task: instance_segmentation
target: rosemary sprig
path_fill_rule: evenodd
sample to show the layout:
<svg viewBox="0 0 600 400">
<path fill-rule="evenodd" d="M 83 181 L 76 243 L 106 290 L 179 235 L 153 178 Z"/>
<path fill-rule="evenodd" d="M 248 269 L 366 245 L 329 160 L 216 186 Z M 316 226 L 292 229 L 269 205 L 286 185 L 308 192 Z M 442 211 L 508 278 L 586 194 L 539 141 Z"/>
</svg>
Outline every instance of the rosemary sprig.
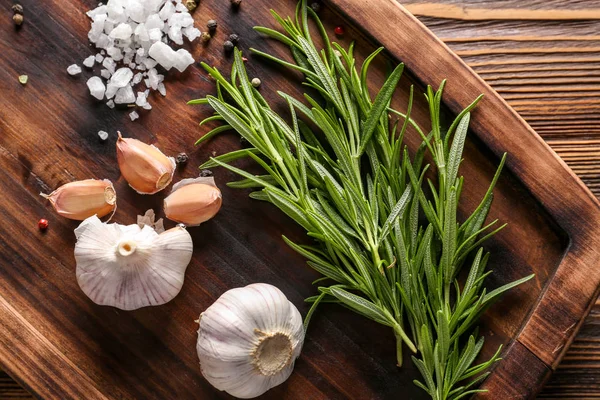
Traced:
<svg viewBox="0 0 600 400">
<path fill-rule="evenodd" d="M 228 184 L 234 187 L 260 189 L 251 193 L 252 198 L 271 202 L 302 226 L 314 240 L 314 245 L 295 244 L 284 236 L 286 243 L 308 259 L 308 264 L 334 284 L 318 287 L 319 294 L 306 300 L 313 303 L 305 320 L 306 326 L 320 301 L 335 301 L 370 319 L 392 328 L 397 340 L 396 348 L 398 365 L 402 362 L 402 343 L 419 356 L 412 358 L 423 377 L 423 382 L 414 382 L 436 399 L 457 399 L 475 392 L 474 385 L 486 376 L 485 369 L 498 360 L 499 350 L 488 362 L 472 365 L 484 343 L 473 328 L 480 314 L 503 292 L 531 278 L 527 277 L 487 293 L 483 284 L 488 256 L 479 245 L 504 226 L 495 229 L 496 221 L 484 226 L 493 198 L 492 192 L 504 162 L 504 157 L 488 191 L 475 211 L 462 223 L 457 222 L 457 210 L 463 183 L 459 170 L 471 110 L 478 99 L 460 114 L 447 131 L 443 132 L 439 121 L 443 82 L 438 91 L 428 90 L 432 130 L 427 136 L 410 117 L 412 105 L 412 88 L 406 113 L 391 109 L 390 102 L 403 70 L 402 63 L 394 69 L 374 99 L 370 97 L 367 82 L 369 64 L 382 49 L 377 50 L 358 68 L 353 55 L 353 44 L 347 49 L 330 42 L 319 19 L 303 0 L 299 3 L 294 20 L 273 14 L 286 34 L 263 26 L 255 29 L 289 46 L 296 63 L 289 63 L 257 50 L 252 51 L 272 61 L 305 73 L 305 84 L 319 91 L 320 99 L 305 95 L 308 105 L 284 93 L 279 93 L 290 107 L 291 124 L 272 111 L 265 99 L 250 85 L 240 52 L 236 50 L 230 81 L 208 65 L 202 65 L 217 82 L 217 95 L 190 101 L 194 104 L 209 104 L 217 113 L 201 123 L 220 119 L 226 123 L 203 136 L 201 142 L 227 129 L 234 129 L 253 146 L 213 158 L 200 167 L 222 166 L 245 178 Z M 411 160 L 402 141 L 409 124 L 422 136 L 423 143 Z M 422 189 L 427 164 L 423 165 L 424 154 L 429 149 L 437 169 L 437 183 L 427 179 L 432 199 L 426 197 Z M 241 157 L 251 157 L 267 174 L 257 176 L 228 164 Z M 324 42 L 324 49 L 318 51 L 309 35 L 309 17 L 313 19 Z M 460 286 L 456 278 L 464 263 L 473 258 L 466 283 Z M 400 115 L 405 122 L 390 126 L 387 111 Z M 310 121 L 319 129 L 315 133 L 297 114 Z M 420 212 L 426 216 L 426 224 L 419 221 Z"/>
</svg>

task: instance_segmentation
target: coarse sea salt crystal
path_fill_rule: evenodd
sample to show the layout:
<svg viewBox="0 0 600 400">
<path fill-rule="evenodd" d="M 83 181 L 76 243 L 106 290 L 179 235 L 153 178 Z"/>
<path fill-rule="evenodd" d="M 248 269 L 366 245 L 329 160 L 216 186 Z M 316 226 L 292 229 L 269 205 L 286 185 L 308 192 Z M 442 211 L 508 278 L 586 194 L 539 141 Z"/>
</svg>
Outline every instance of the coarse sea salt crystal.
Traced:
<svg viewBox="0 0 600 400">
<path fill-rule="evenodd" d="M 140 23 L 144 21 L 145 19 L 144 7 L 139 1 L 133 0 L 128 0 L 125 5 L 126 11 L 129 17 L 135 22 Z"/>
<path fill-rule="evenodd" d="M 71 64 L 67 69 L 68 74 L 73 76 L 81 73 L 82 70 L 81 69 L 77 64 Z"/>
<path fill-rule="evenodd" d="M 193 17 L 187 12 L 183 13 L 176 13 L 172 14 L 168 21 L 168 25 L 172 27 L 173 26 L 185 27 L 192 26 L 194 22 Z"/>
<path fill-rule="evenodd" d="M 153 43 L 160 41 L 162 37 L 162 33 L 161 29 L 157 28 L 150 28 L 152 29 L 148 29 L 148 34 L 149 40 L 152 44 Z"/>
<path fill-rule="evenodd" d="M 101 35 L 100 33 L 98 40 L 96 41 L 96 45 L 98 48 L 105 49 L 110 47 L 114 44 L 114 40 L 104 33 L 102 33 Z M 101 54 L 105 54 L 105 50 L 101 50 Z"/>
<path fill-rule="evenodd" d="M 145 92 L 138 92 L 137 95 L 136 101 L 136 105 L 143 107 L 147 102 L 146 96 Z"/>
<path fill-rule="evenodd" d="M 104 96 L 105 90 L 105 86 L 101 79 L 99 77 L 95 76 L 88 79 L 87 84 L 88 87 L 91 95 L 99 100 L 102 100 Z"/>
<path fill-rule="evenodd" d="M 132 81 L 132 84 L 135 85 L 141 82 L 143 78 L 143 74 L 140 72 L 139 72 L 135 74 Z"/>
<path fill-rule="evenodd" d="M 103 61 L 102 66 L 110 72 L 110 74 L 113 74 L 115 72 L 116 64 L 114 60 L 110 57 L 107 56 Z"/>
<path fill-rule="evenodd" d="M 186 27 L 183 31 L 183 34 L 187 37 L 190 42 L 193 41 L 200 36 L 201 36 L 201 32 L 199 29 L 192 26 L 188 26 L 190 27 Z"/>
<path fill-rule="evenodd" d="M 118 88 L 125 87 L 131 80 L 133 76 L 133 72 L 128 68 L 123 67 L 118 69 L 112 76 L 110 80 L 110 83 Z"/>
<path fill-rule="evenodd" d="M 107 140 L 108 136 L 108 133 L 105 131 L 100 130 L 98 133 L 99 138 L 103 141 Z"/>
<path fill-rule="evenodd" d="M 122 5 L 123 2 L 112 0 L 114 1 L 109 1 L 107 5 L 107 11 L 110 18 L 115 20 L 119 20 L 125 17 L 124 9 Z"/>
<path fill-rule="evenodd" d="M 176 60 L 176 54 L 171 47 L 166 44 L 162 42 L 158 41 L 151 46 L 149 50 L 149 56 L 158 62 L 161 66 L 167 70 L 171 69 Z"/>
<path fill-rule="evenodd" d="M 152 14 L 147 17 L 145 24 L 146 29 L 151 30 L 149 29 L 154 29 L 156 28 L 160 30 L 164 27 L 164 20 L 160 18 L 161 17 L 157 14 Z"/>
<path fill-rule="evenodd" d="M 180 26 L 171 26 L 169 29 L 168 34 L 169 38 L 174 42 L 179 45 L 183 45 L 183 38 L 181 28 Z"/>
<path fill-rule="evenodd" d="M 159 16 L 163 21 L 168 20 L 171 15 L 175 12 L 175 8 L 172 2 L 168 0 L 167 0 L 159 12 Z"/>
<path fill-rule="evenodd" d="M 133 111 L 129 114 L 131 121 L 134 121 L 139 118 L 139 114 L 135 111 Z"/>
<path fill-rule="evenodd" d="M 175 10 L 178 12 L 188 12 L 188 10 L 184 4 L 180 2 L 178 2 L 175 7 Z"/>
<path fill-rule="evenodd" d="M 143 62 L 144 66 L 148 69 L 154 68 L 157 64 L 157 63 L 154 59 L 150 58 L 147 58 L 143 60 Z"/>
<path fill-rule="evenodd" d="M 101 14 L 105 14 L 107 13 L 107 9 L 106 5 L 102 5 L 100 6 L 87 12 L 86 13 L 87 16 L 93 19 L 96 15 Z"/>
<path fill-rule="evenodd" d="M 106 90 L 105 95 L 107 99 L 111 99 L 115 96 L 117 92 L 120 88 L 115 85 L 111 84 L 109 79 L 109 81 L 106 86 Z"/>
<path fill-rule="evenodd" d="M 109 71 L 106 69 L 102 69 L 100 72 L 101 77 L 108 80 L 109 78 L 110 80 L 111 75 L 110 71 Z"/>
<path fill-rule="evenodd" d="M 107 54 L 115 61 L 119 61 L 123 59 L 123 56 L 120 49 L 116 47 L 111 47 L 107 49 Z"/>
<path fill-rule="evenodd" d="M 109 102 L 108 100 L 106 104 L 109 108 L 113 109 L 115 106 L 115 104 L 113 100 L 109 100 Z"/>
<path fill-rule="evenodd" d="M 95 56 L 92 55 L 83 60 L 83 65 L 89 68 L 92 68 L 95 62 Z"/>
<path fill-rule="evenodd" d="M 120 88 L 116 93 L 114 101 L 115 101 L 115 104 L 127 104 L 134 103 L 136 99 L 133 90 L 131 86 L 125 86 L 127 87 Z"/>
<path fill-rule="evenodd" d="M 132 36 L 133 31 L 131 26 L 125 23 L 121 23 L 110 32 L 109 37 L 113 38 L 114 39 L 128 39 Z"/>
<path fill-rule="evenodd" d="M 176 52 L 177 58 L 174 67 L 181 72 L 182 72 L 190 65 L 194 63 L 194 59 L 188 51 L 184 49 L 180 49 Z"/>
<path fill-rule="evenodd" d="M 102 62 L 104 58 L 104 56 L 99 53 L 95 55 L 95 61 L 98 63 L 102 63 Z"/>
<path fill-rule="evenodd" d="M 157 71 L 155 68 L 151 68 L 148 72 L 148 82 L 147 86 L 153 88 L 151 89 L 157 90 L 158 86 L 158 84 L 162 82 L 163 76 L 157 73 Z"/>
<path fill-rule="evenodd" d="M 144 8 L 147 14 L 152 14 L 157 12 L 162 4 L 164 3 L 164 0 L 146 0 L 144 3 Z"/>
<path fill-rule="evenodd" d="M 164 84 L 164 83 L 161 82 L 158 86 L 158 90 L 159 92 L 162 96 L 166 96 L 166 88 Z"/>
</svg>

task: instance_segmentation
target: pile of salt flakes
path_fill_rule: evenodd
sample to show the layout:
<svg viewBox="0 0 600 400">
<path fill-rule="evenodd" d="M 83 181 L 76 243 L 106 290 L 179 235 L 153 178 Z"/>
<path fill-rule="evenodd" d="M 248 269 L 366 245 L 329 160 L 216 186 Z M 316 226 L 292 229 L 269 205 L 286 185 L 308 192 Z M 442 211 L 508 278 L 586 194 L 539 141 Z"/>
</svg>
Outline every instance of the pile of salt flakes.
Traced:
<svg viewBox="0 0 600 400">
<path fill-rule="evenodd" d="M 88 38 L 100 52 L 83 60 L 83 65 L 88 68 L 93 68 L 96 63 L 102 66 L 98 76 L 93 76 L 87 82 L 90 94 L 99 100 L 106 100 L 107 107 L 114 108 L 116 104 L 134 104 L 148 110 L 152 108 L 148 101 L 149 92 L 158 90 L 162 95 L 166 95 L 164 76 L 157 71 L 157 64 L 166 70 L 174 68 L 182 72 L 195 61 L 187 50 L 183 49 L 174 50 L 171 45 L 183 45 L 185 36 L 190 43 L 201 35 L 200 30 L 194 27 L 194 21 L 188 10 L 181 0 L 108 0 L 108 2 L 86 13 L 92 20 Z M 81 74 L 81 68 L 74 64 L 68 67 L 67 72 L 72 75 Z M 134 110 L 129 114 L 132 121 L 140 116 Z M 141 84 L 143 80 L 145 90 Z"/>
</svg>

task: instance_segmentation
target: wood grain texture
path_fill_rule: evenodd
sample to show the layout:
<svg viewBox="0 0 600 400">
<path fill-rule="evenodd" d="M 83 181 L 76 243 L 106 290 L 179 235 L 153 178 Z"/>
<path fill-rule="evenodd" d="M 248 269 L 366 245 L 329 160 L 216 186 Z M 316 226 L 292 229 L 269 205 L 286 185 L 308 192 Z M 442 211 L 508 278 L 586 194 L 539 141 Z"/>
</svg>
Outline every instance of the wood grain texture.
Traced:
<svg viewBox="0 0 600 400">
<path fill-rule="evenodd" d="M 455 51 L 482 77 L 504 97 L 507 101 L 553 148 L 573 169 L 596 195 L 600 196 L 600 174 L 596 168 L 600 168 L 599 153 L 592 145 L 600 133 L 600 88 L 598 83 L 600 67 L 600 53 L 597 48 L 599 43 L 600 21 L 590 9 L 600 10 L 600 2 L 594 0 L 566 1 L 511 0 L 498 2 L 437 0 L 432 2 L 409 0 L 401 2 L 410 10 L 416 12 L 420 19 Z M 462 10 L 488 10 L 480 20 L 451 19 L 449 14 L 439 17 L 432 16 L 437 7 L 452 7 Z M 509 14 L 507 19 L 497 19 L 496 11 L 518 6 L 520 11 Z M 523 20 L 523 13 L 535 13 L 540 11 L 549 12 L 550 16 L 539 15 L 531 20 Z M 563 13 L 584 13 L 583 18 L 575 19 Z"/>
<path fill-rule="evenodd" d="M 296 305 L 313 290 L 309 284 L 316 275 L 302 266 L 302 260 L 280 244 L 276 236 L 283 231 L 300 239 L 300 232 L 267 206 L 255 204 L 238 191 L 225 190 L 226 203 L 217 223 L 209 223 L 193 233 L 195 243 L 200 243 L 182 294 L 169 305 L 155 310 L 140 310 L 129 315 L 91 306 L 73 282 L 71 255 L 57 250 L 72 247 L 72 223 L 56 217 L 51 219 L 52 229 L 43 239 L 43 249 L 27 242 L 25 253 L 7 239 L 22 232 L 37 236 L 32 221 L 46 210 L 35 193 L 74 179 L 92 176 L 118 178 L 112 147 L 98 143 L 95 133 L 98 129 L 125 127 L 137 138 L 155 142 L 171 154 L 185 149 L 192 154 L 191 166 L 177 173 L 181 177 L 193 176 L 193 167 L 214 151 L 220 153 L 238 144 L 233 136 L 194 151 L 189 145 L 200 132 L 189 128 L 207 111 L 190 110 L 172 100 L 175 93 L 187 100 L 212 89 L 212 85 L 197 68 L 168 83 L 169 99 L 157 98 L 155 110 L 142 116 L 142 124 L 129 122 L 125 113 L 111 111 L 90 101 L 82 85 L 64 74 L 65 66 L 88 55 L 85 44 L 86 21 L 81 7 L 91 7 L 94 2 L 52 1 L 25 4 L 32 12 L 32 35 L 9 36 L 19 43 L 0 42 L 7 66 L 0 74 L 3 82 L 10 82 L 9 97 L 19 98 L 19 106 L 0 100 L 3 110 L 1 129 L 9 135 L 0 138 L 1 165 L 7 171 L 0 178 L 3 187 L 10 187 L 23 204 L 0 210 L 12 226 L 0 228 L 3 262 L 12 266 L 11 291 L 11 307 L 18 311 L 15 317 L 6 316 L 15 333 L 38 332 L 51 338 L 47 346 L 32 348 L 32 354 L 0 354 L 4 360 L 21 357 L 27 366 L 37 357 L 67 356 L 74 365 L 88 365 L 90 360 L 100 360 L 113 371 L 92 364 L 86 372 L 98 387 L 113 397 L 187 397 L 215 396 L 199 375 L 194 353 L 182 356 L 179 350 L 193 342 L 189 322 L 225 289 L 261 279 L 279 285 Z M 380 327 L 333 307 L 325 307 L 314 323 L 319 337 L 310 337 L 292 380 L 271 393 L 271 398 L 375 398 L 389 398 L 401 388 L 410 388 L 415 372 L 409 368 L 399 377 L 389 354 L 393 342 Z M 517 291 L 487 315 L 483 327 L 493 334 L 485 352 L 518 332 L 520 325 L 560 260 L 564 243 L 549 218 L 510 172 L 500 183 L 495 213 L 501 219 L 522 221 L 524 231 L 502 234 L 491 245 L 498 266 L 513 265 L 515 269 L 500 272 L 496 283 L 519 276 L 527 265 L 539 274 L 535 287 Z M 479 54 L 486 46 L 460 47 L 466 62 L 480 63 L 508 89 L 517 84 L 509 79 L 537 79 L 540 66 L 575 65 L 572 78 L 582 75 L 600 61 L 598 54 L 576 54 L 587 61 L 547 63 L 548 52 L 528 54 L 528 48 L 550 48 L 540 43 L 524 44 L 517 53 Z M 252 14 L 230 15 L 224 6 L 208 0 L 203 2 L 206 12 L 198 22 L 214 16 L 219 17 L 219 35 L 234 30 L 243 34 L 243 49 L 251 45 L 265 49 L 270 45 L 250 32 L 251 25 L 270 23 L 265 4 L 253 6 Z M 584 96 L 571 97 L 573 91 L 558 92 L 553 105 L 538 101 L 545 91 L 501 92 L 533 117 L 546 115 L 538 106 L 580 111 L 577 105 L 594 96 L 595 90 L 589 89 Z M 479 142 L 468 143 L 466 175 L 476 181 L 487 182 L 494 168 L 489 153 L 481 154 Z M 133 222 L 133 215 L 147 206 L 158 206 L 161 202 L 131 194 L 120 179 L 119 222 Z M 529 380 L 516 369 L 496 371 L 501 380 L 538 383 L 546 376 L 544 364 L 532 361 Z M 133 387 L 136 381 L 161 376 L 154 363 L 165 366 L 178 380 L 159 389 Z M 265 82 L 263 91 L 278 89 L 283 85 L 275 68 L 251 60 L 249 67 L 254 75 L 271 77 L 274 82 Z M 585 144 L 589 137 L 553 134 L 556 148 L 567 146 L 564 157 L 578 157 L 577 151 L 562 142 L 575 138 Z M 194 53 L 225 69 L 229 62 L 221 56 L 217 42 L 211 51 L 198 51 Z M 518 343 L 508 351 L 512 365 L 531 359 L 531 351 Z M 18 85 L 15 78 L 24 66 L 31 68 L 28 92 Z M 529 254 L 510 255 L 506 249 L 515 248 L 526 240 L 533 246 Z M 585 33 L 574 28 L 563 47 L 582 49 L 576 36 Z M 49 33 L 65 35 L 65 43 L 32 39 Z M 41 69 L 41 56 L 50 47 L 54 52 L 50 66 Z M 324 15 L 329 28 L 344 21 L 325 10 Z M 266 232 L 249 231 L 239 224 L 240 218 L 248 221 L 246 227 L 264 225 Z M 23 377 L 44 372 L 11 369 L 12 373 Z M 48 293 L 59 293 L 54 305 L 41 301 Z M 72 397 L 84 382 L 78 382 L 76 373 L 71 381 Z M 43 130 L 51 145 L 36 142 L 34 138 Z M 465 196 L 472 201 L 483 191 L 483 184 Z M 62 378 L 58 376 L 29 377 L 43 383 Z M 281 266 L 298 265 L 292 276 L 279 270 Z M 362 57 L 373 45 L 359 39 Z M 126 375 L 134 363 L 141 363 L 139 374 Z M 52 331 L 57 322 L 75 334 Z M 217 171 L 217 179 L 224 183 L 233 176 Z M 30 387 L 34 392 L 51 394 L 52 388 Z M 170 318 L 175 322 L 157 331 L 156 325 Z M 43 288 L 29 284 L 37 277 L 45 281 Z M 290 4 L 277 6 L 283 14 L 292 12 Z M 568 133 L 581 126 L 575 122 L 562 130 Z M 55 10 L 55 20 L 47 21 L 41 17 Z M 522 166 L 513 164 L 510 169 L 520 175 Z M 68 87 L 72 94 L 56 90 L 56 86 Z M 36 102 L 36 98 L 50 96 L 53 101 Z M 588 107 L 583 119 L 592 115 L 596 109 Z M 364 337 L 382 337 L 375 345 Z M 567 338 L 570 332 L 557 332 L 557 338 Z M 185 338 L 183 343 L 167 339 L 171 336 Z M 573 59 L 567 51 L 556 58 Z M 558 75 L 546 79 L 566 79 L 570 76 Z M 424 121 L 423 107 L 415 115 Z M 204 237 L 211 237 L 217 244 L 205 243 Z M 232 249 L 232 254 L 222 254 L 222 247 Z M 361 36 L 359 32 L 352 30 L 347 37 Z M 150 348 L 153 363 L 145 362 Z M 532 22 L 529 34 L 538 35 Z M 33 301 L 41 310 L 27 308 Z M 545 9 L 559 5 L 546 2 Z M 586 28 L 594 35 L 594 24 Z M 131 335 L 131 341 L 123 340 L 123 335 Z M 181 309 L 186 303 L 198 306 Z M 281 53 L 281 48 L 273 47 L 271 51 Z M 510 393 L 498 392 L 502 399 Z M 30 118 L 42 112 L 43 118 Z M 455 41 L 467 45 L 471 40 Z M 516 34 L 508 29 L 506 36 Z M 551 227 L 540 231 L 540 225 Z M 544 259 L 549 265 L 539 266 Z"/>
</svg>

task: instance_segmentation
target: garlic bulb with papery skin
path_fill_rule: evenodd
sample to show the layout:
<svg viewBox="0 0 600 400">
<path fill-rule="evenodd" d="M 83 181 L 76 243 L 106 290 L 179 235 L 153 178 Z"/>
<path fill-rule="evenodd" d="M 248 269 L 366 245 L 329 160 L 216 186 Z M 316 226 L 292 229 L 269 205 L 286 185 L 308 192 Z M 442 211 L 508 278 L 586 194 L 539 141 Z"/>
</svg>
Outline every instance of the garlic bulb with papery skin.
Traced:
<svg viewBox="0 0 600 400">
<path fill-rule="evenodd" d="M 159 234 L 149 225 L 125 225 L 103 223 L 94 215 L 83 221 L 75 231 L 77 242 L 75 246 L 76 274 L 79 286 L 88 297 L 97 304 L 113 306 L 125 310 L 132 310 L 147 306 L 164 304 L 174 298 L 179 292 L 183 284 L 185 271 L 192 257 L 193 246 L 191 237 L 184 227 L 178 226 Z"/>
<path fill-rule="evenodd" d="M 116 210 L 116 193 L 113 184 L 108 180 L 87 179 L 68 183 L 58 188 L 48 195 L 40 193 L 41 196 L 49 200 L 58 214 L 67 218 L 77 220 L 83 220 L 91 216 L 96 215 L 100 218 Z"/>
<path fill-rule="evenodd" d="M 190 226 L 196 226 L 214 217 L 220 209 L 222 204 L 222 196 L 221 192 L 216 185 L 213 177 L 201 177 L 197 178 L 184 179 L 174 185 L 172 191 L 163 203 L 165 215 L 168 219 Z"/>
<path fill-rule="evenodd" d="M 130 186 L 140 194 L 154 194 L 164 189 L 172 180 L 175 170 L 176 163 L 174 157 L 167 157 L 155 146 L 146 144 L 136 139 L 130 138 L 123 138 L 118 131 L 117 150 L 117 159 L 121 173 Z"/>
<path fill-rule="evenodd" d="M 214 387 L 239 398 L 253 398 L 282 383 L 289 377 L 293 369 L 295 360 L 299 357 L 304 339 L 304 332 L 302 318 L 298 310 L 279 289 L 269 284 L 258 283 L 227 291 L 205 311 L 200 315 L 197 348 L 202 374 Z"/>
</svg>

